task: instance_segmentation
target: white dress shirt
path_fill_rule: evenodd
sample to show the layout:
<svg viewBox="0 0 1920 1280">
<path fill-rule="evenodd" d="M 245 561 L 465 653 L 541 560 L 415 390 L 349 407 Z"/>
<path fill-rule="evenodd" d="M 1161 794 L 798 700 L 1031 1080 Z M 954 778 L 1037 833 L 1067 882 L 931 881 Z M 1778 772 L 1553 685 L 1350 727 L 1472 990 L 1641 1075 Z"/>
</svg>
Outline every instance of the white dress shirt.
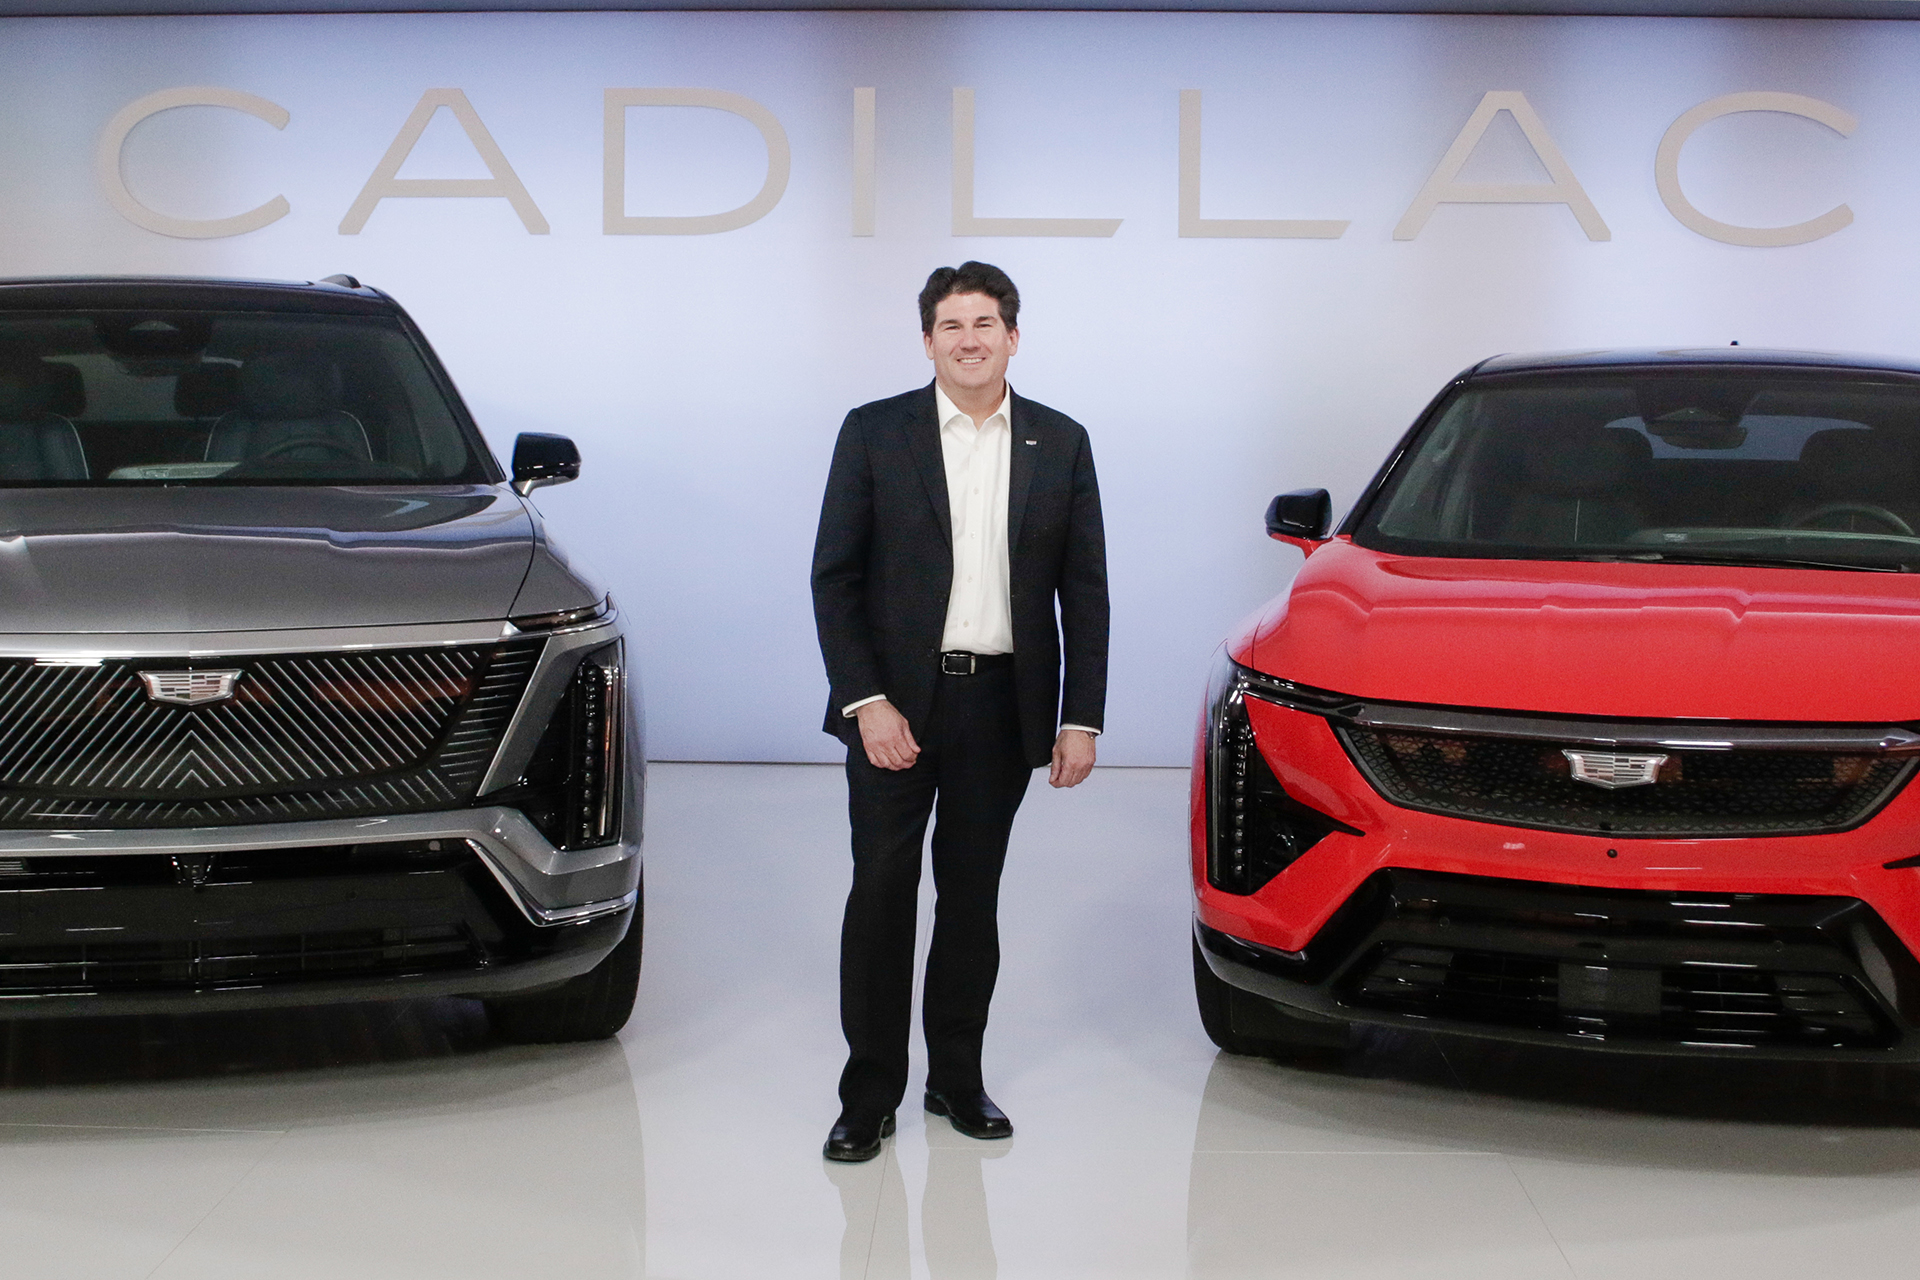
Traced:
<svg viewBox="0 0 1920 1280">
<path fill-rule="evenodd" d="M 1010 387 L 995 412 L 978 425 L 935 384 L 936 411 L 950 506 L 953 574 L 941 649 L 986 655 L 1011 654 L 1014 648 L 1010 604 L 1010 551 L 1007 539 L 1011 460 Z M 885 699 L 882 694 L 844 706 L 842 715 L 851 716 L 862 706 Z M 1096 735 L 1098 731 L 1084 726 L 1061 725 Z"/>
<path fill-rule="evenodd" d="M 941 446 L 950 502 L 953 574 L 941 649 L 988 655 L 1011 653 L 1014 649 L 1010 608 L 1010 567 L 1007 537 L 1011 432 L 1010 425 L 1010 389 L 997 409 L 979 426 L 936 385 L 935 392 Z"/>
</svg>

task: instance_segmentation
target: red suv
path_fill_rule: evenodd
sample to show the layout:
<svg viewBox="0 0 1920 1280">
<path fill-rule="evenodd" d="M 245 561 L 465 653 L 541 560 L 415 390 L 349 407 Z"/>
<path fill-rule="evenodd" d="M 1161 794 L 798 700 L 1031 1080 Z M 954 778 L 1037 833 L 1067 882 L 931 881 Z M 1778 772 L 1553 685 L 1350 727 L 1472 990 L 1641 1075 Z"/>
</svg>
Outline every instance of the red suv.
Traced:
<svg viewBox="0 0 1920 1280">
<path fill-rule="evenodd" d="M 1920 748 L 1920 363 L 1734 348 L 1493 358 L 1456 377 L 1415 424 L 1334 535 L 1324 490 L 1276 497 L 1267 529 L 1309 556 L 1292 587 L 1225 644 L 1203 709 L 1191 803 L 1196 992 L 1206 1030 L 1224 1050 L 1274 1056 L 1342 1042 L 1350 1024 L 1412 1026 L 1518 1041 L 1677 1054 L 1920 1060 L 1920 788 L 1911 787 Z"/>
</svg>

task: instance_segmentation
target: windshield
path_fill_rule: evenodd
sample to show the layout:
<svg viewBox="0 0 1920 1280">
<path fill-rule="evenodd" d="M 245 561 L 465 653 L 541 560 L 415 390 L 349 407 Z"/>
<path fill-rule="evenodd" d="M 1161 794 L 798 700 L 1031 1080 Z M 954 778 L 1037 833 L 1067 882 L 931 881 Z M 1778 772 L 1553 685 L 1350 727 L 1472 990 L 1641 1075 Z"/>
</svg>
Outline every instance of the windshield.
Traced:
<svg viewBox="0 0 1920 1280">
<path fill-rule="evenodd" d="M 1516 558 L 1746 562 L 1855 569 L 1914 570 L 1920 558 L 1920 383 L 1828 372 L 1697 370 L 1608 370 L 1490 379 L 1470 384 L 1454 395 L 1418 436 L 1356 532 L 1355 541 L 1375 549 L 1419 555 Z"/>
<path fill-rule="evenodd" d="M 420 354 L 396 318 L 256 312 L 104 312 L 0 313 L 0 487 L 153 485 L 483 482 L 490 479 Z"/>
</svg>

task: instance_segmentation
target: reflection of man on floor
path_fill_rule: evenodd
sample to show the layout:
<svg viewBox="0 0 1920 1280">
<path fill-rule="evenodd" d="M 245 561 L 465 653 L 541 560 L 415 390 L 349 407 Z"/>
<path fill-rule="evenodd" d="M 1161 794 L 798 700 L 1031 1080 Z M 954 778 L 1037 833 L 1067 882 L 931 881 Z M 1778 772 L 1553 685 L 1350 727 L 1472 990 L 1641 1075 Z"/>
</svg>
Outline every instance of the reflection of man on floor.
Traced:
<svg viewBox="0 0 1920 1280">
<path fill-rule="evenodd" d="M 1011 392 L 1004 374 L 1019 342 L 1017 289 L 999 268 L 973 262 L 933 272 L 919 298 L 925 350 L 937 373 L 932 386 L 852 410 L 841 429 L 830 469 L 813 560 L 812 583 L 817 626 L 831 686 L 825 729 L 846 741 L 854 874 L 842 934 L 841 1009 L 850 1055 L 839 1085 L 842 1110 L 823 1151 L 830 1160 L 870 1160 L 890 1132 L 907 1083 L 916 903 L 925 833 L 931 815 L 936 914 L 922 1002 L 929 1063 L 925 1107 L 973 1138 L 1006 1138 L 1012 1125 L 984 1091 L 979 1057 L 998 965 L 997 890 L 1011 826 L 1033 769 L 1049 765 L 1052 786 L 1073 787 L 1090 774 L 1104 711 L 1108 626 L 1104 541 L 1097 484 L 1086 432 L 1071 419 Z"/>
<path fill-rule="evenodd" d="M 926 1274 L 933 1280 L 994 1280 L 998 1271 L 984 1177 L 984 1162 L 1006 1155 L 1010 1145 L 971 1143 L 956 1134 L 928 1130 L 926 1175 L 920 1203 L 920 1235 Z M 840 1255 L 841 1280 L 912 1280 L 913 1269 L 906 1185 L 895 1147 L 886 1147 L 882 1159 L 862 1167 L 826 1166 L 839 1193 L 844 1223 Z"/>
</svg>

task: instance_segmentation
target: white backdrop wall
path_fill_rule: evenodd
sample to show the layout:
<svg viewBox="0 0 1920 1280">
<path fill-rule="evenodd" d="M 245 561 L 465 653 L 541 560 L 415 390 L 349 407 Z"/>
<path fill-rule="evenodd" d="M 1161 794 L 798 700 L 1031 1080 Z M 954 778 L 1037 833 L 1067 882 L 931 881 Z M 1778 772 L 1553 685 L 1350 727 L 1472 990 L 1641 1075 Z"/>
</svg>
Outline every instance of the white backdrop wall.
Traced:
<svg viewBox="0 0 1920 1280">
<path fill-rule="evenodd" d="M 642 661 L 656 758 L 820 761 L 838 750 L 817 728 L 825 692 L 805 578 L 830 441 L 846 408 L 926 380 L 912 297 L 930 268 L 976 256 L 1007 267 L 1027 298 L 1014 385 L 1089 425 L 1102 475 L 1115 609 L 1107 762 L 1181 765 L 1206 660 L 1225 629 L 1285 585 L 1299 557 L 1262 535 L 1260 509 L 1276 489 L 1325 484 L 1343 508 L 1445 377 L 1495 351 L 1727 342 L 1910 353 L 1920 347 L 1920 26 L 1891 22 L 1221 15 L 811 13 L 377 16 L 0 20 L 0 274 L 175 273 L 306 279 L 346 270 L 395 294 L 431 336 L 499 452 L 523 429 L 571 433 L 587 459 L 583 481 L 539 496 L 552 526 L 622 599 Z M 648 87 L 723 89 L 765 106 L 791 143 L 791 181 L 770 213 L 742 228 L 708 236 L 604 233 L 603 90 Z M 768 149 L 746 118 L 712 109 L 639 107 L 627 111 L 625 216 L 711 215 L 748 202 L 768 175 Z M 1522 93 L 1610 235 L 1593 240 L 1567 204 L 1443 203 L 1411 240 L 1393 232 L 1489 91 Z M 460 88 L 551 230 L 535 235 L 504 198 L 386 198 L 354 235 L 340 224 L 424 93 Z M 1743 113 L 1709 123 L 1687 144 L 1677 172 L 1691 204 L 1728 224 L 1798 224 L 1845 202 L 1853 225 L 1798 247 L 1742 248 L 1683 227 L 1656 190 L 1655 150 L 1676 118 L 1703 101 L 1750 90 L 1805 94 L 1858 118 L 1851 137 L 1790 113 Z M 130 197 L 173 219 L 223 219 L 283 195 L 288 213 L 244 235 L 185 239 L 138 227 L 108 201 L 93 158 L 108 121 L 136 98 L 185 85 L 239 89 L 285 109 L 284 130 L 219 106 L 170 109 L 134 127 L 118 160 Z M 1178 215 L 1180 91 L 1203 90 L 1205 218 L 1346 220 L 1337 239 L 1182 237 Z M 976 216 L 1121 219 L 1109 237 L 956 236 L 951 201 L 952 89 L 976 91 Z M 1464 183 L 1547 183 L 1549 174 L 1511 115 L 1499 115 L 1457 178 Z M 449 110 L 439 111 L 400 171 L 401 178 L 487 178 L 489 171 Z M 854 235 L 854 90 L 875 90 L 873 235 Z"/>
</svg>

